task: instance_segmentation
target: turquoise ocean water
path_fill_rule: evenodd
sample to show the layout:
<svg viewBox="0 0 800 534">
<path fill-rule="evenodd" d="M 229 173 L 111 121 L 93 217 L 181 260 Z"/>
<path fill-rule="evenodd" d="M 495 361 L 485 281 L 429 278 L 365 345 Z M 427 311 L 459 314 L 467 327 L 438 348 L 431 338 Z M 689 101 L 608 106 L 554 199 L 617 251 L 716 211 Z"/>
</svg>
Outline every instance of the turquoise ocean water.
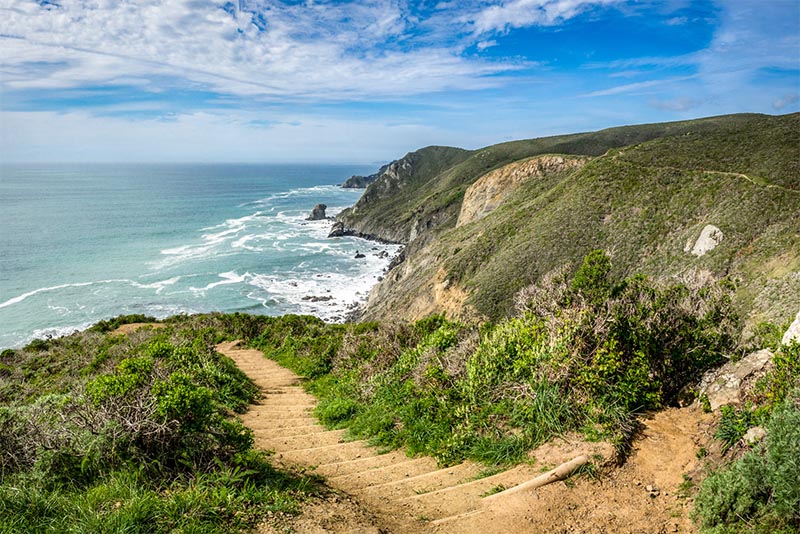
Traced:
<svg viewBox="0 0 800 534">
<path fill-rule="evenodd" d="M 262 314 L 310 313 L 327 320 L 341 320 L 350 305 L 364 298 L 390 261 L 381 252 L 394 256 L 399 248 L 352 238 L 327 239 L 330 221 L 305 222 L 314 204 L 325 203 L 330 216 L 356 202 L 362 191 L 336 187 L 351 175 L 375 172 L 372 167 L 309 165 L 23 165 L 0 167 L 0 348 L 18 347 L 37 337 L 63 335 L 118 314 L 142 313 L 162 318 L 173 314 L 215 311 L 237 311 Z M 356 251 L 367 255 L 356 260 Z"/>
</svg>

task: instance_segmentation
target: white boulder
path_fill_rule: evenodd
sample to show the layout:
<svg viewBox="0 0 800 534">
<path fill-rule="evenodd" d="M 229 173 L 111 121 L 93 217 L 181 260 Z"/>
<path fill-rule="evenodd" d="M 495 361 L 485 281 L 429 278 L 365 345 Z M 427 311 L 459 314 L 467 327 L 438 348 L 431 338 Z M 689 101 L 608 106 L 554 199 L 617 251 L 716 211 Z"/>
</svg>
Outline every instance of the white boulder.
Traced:
<svg viewBox="0 0 800 534">
<path fill-rule="evenodd" d="M 797 315 L 785 333 L 782 339 L 782 344 L 788 345 L 793 340 L 800 342 L 800 310 Z"/>
<path fill-rule="evenodd" d="M 724 236 L 723 232 L 717 227 L 713 225 L 706 225 L 702 230 L 700 235 L 691 250 L 691 254 L 700 257 L 712 250 L 723 240 Z"/>
</svg>

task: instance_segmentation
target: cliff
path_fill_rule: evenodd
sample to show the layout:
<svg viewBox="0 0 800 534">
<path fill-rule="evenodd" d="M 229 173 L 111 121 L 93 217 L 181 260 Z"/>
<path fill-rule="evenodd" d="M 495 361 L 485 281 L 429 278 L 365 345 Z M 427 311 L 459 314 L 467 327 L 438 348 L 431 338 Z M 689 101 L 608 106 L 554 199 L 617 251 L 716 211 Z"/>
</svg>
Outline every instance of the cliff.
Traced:
<svg viewBox="0 0 800 534">
<path fill-rule="evenodd" d="M 384 167 L 375 181 L 367 187 L 364 194 L 354 206 L 341 212 L 336 218 L 349 231 L 357 235 L 367 235 L 391 242 L 407 242 L 418 234 L 420 226 L 424 226 L 437 217 L 438 204 L 428 203 L 422 196 L 426 186 L 435 185 L 437 178 L 455 165 L 465 160 L 472 152 L 458 148 L 433 146 L 412 152 Z M 432 210 L 426 209 L 425 205 L 432 206 Z"/>
<path fill-rule="evenodd" d="M 342 188 L 350 188 L 361 189 L 365 188 L 370 184 L 378 179 L 386 170 L 390 164 L 388 164 L 381 167 L 377 172 L 367 176 L 354 175 L 349 178 L 343 183 L 341 185 Z"/>
<path fill-rule="evenodd" d="M 560 156 L 541 156 L 518 162 L 512 163 L 484 175 L 468 188 L 464 196 L 456 225 L 458 227 L 481 219 L 498 207 L 524 184 L 528 180 L 532 178 L 543 178 L 550 174 L 558 173 L 577 168 L 586 164 L 587 158 L 572 158 Z"/>
</svg>

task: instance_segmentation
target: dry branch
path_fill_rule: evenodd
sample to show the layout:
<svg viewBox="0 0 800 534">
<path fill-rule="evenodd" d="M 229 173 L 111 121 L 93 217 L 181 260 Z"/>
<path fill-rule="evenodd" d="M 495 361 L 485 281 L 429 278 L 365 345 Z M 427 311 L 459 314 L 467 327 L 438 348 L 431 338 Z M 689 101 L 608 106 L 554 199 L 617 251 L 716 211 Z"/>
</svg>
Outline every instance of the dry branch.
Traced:
<svg viewBox="0 0 800 534">
<path fill-rule="evenodd" d="M 506 490 L 487 497 L 483 499 L 484 506 L 490 503 L 495 499 L 523 491 L 527 491 L 535 489 L 557 481 L 563 480 L 570 476 L 575 470 L 589 462 L 589 457 L 585 455 L 581 455 L 527 482 L 518 485 Z"/>
</svg>

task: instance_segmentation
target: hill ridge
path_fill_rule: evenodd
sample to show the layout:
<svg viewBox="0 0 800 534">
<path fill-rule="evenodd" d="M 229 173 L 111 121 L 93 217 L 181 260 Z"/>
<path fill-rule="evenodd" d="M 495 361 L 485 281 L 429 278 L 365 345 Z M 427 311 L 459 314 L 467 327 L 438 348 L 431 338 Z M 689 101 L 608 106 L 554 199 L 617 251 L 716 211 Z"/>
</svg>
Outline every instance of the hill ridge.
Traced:
<svg viewBox="0 0 800 534">
<path fill-rule="evenodd" d="M 560 265 L 576 262 L 595 247 L 609 251 L 619 276 L 641 271 L 657 278 L 682 277 L 703 271 L 716 278 L 731 276 L 738 285 L 736 303 L 749 329 L 762 320 L 782 324 L 800 309 L 800 276 L 792 275 L 800 269 L 800 237 L 795 230 L 800 213 L 800 113 L 780 116 L 742 114 L 668 123 L 620 127 L 593 132 L 503 143 L 476 150 L 455 165 L 443 164 L 440 174 L 420 176 L 382 196 L 379 181 L 369 187 L 356 207 L 338 217 L 341 225 L 360 228 L 364 235 L 380 236 L 388 234 L 407 245 L 402 258 L 407 263 L 394 268 L 371 292 L 362 318 L 373 320 L 418 319 L 429 313 L 443 312 L 452 317 L 497 319 L 508 314 L 514 293 Z M 467 189 L 502 168 L 560 148 L 592 154 L 585 166 L 573 172 L 548 172 L 533 182 L 527 179 L 513 192 L 501 191 L 502 200 L 482 220 L 458 225 Z M 684 244 L 709 223 L 721 229 L 724 240 L 714 252 L 699 259 L 684 254 Z"/>
</svg>

